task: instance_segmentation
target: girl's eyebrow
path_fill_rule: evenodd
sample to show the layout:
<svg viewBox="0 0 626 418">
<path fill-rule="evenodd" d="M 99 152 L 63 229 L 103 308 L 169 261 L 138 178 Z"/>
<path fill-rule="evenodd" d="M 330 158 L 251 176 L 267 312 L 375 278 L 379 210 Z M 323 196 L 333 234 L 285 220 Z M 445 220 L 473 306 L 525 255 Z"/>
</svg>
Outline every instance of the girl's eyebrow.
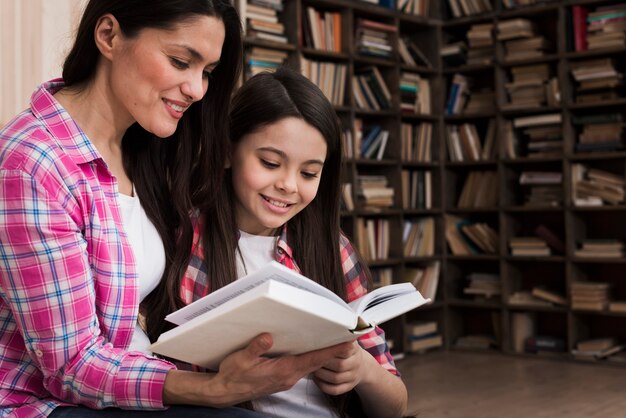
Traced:
<svg viewBox="0 0 626 418">
<path fill-rule="evenodd" d="M 274 147 L 260 147 L 256 149 L 259 151 L 266 151 L 274 153 L 285 159 L 289 159 L 288 158 L 287 154 L 283 151 Z M 324 165 L 324 161 L 322 160 L 316 159 L 312 159 L 304 162 L 304 164 L 317 164 L 322 166 Z"/>
</svg>

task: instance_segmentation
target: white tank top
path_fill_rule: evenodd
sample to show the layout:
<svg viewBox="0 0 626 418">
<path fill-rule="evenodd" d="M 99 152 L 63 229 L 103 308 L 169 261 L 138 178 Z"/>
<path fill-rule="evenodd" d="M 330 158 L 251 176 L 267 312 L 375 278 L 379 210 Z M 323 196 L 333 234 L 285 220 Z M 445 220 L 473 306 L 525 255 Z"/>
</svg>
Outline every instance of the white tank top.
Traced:
<svg viewBox="0 0 626 418">
<path fill-rule="evenodd" d="M 136 265 L 137 281 L 140 303 L 159 284 L 165 268 L 165 253 L 162 241 L 155 227 L 149 219 L 142 206 L 136 193 L 132 197 L 124 194 L 118 194 L 119 198 L 118 202 L 120 207 L 124 228 L 134 255 Z M 134 351 L 140 351 L 151 354 L 148 349 L 150 342 L 148 337 L 140 326 L 136 324 L 129 350 Z"/>
<path fill-rule="evenodd" d="M 279 418 L 302 417 L 333 418 L 337 417 L 326 397 L 309 376 L 299 380 L 290 390 L 273 394 L 253 401 L 254 409 L 267 417 Z M 253 273 L 269 262 L 273 260 L 277 237 L 257 236 L 240 231 L 239 247 L 240 253 L 237 258 L 237 266 L 238 278 Z"/>
</svg>

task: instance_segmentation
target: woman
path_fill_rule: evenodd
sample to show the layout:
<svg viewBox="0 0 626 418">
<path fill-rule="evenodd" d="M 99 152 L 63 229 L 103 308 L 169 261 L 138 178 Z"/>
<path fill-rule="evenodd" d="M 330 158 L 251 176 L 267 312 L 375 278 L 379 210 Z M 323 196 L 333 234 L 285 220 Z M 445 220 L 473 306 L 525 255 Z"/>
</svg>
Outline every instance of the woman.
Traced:
<svg viewBox="0 0 626 418">
<path fill-rule="evenodd" d="M 241 64 L 240 20 L 228 0 L 91 0 L 84 11 L 74 45 L 64 64 L 63 78 L 42 84 L 33 94 L 30 108 L 16 117 L 0 133 L 1 242 L 0 292 L 0 416 L 131 416 L 153 410 L 179 404 L 205 406 L 157 412 L 156 416 L 254 416 L 252 412 L 234 408 L 218 410 L 206 406 L 226 407 L 235 404 L 241 386 L 250 385 L 253 373 L 241 367 L 241 360 L 263 344 L 264 336 L 240 353 L 235 353 L 228 373 L 206 374 L 177 370 L 175 365 L 146 353 L 153 325 L 145 332 L 138 322 L 140 301 L 143 315 L 150 318 L 163 307 L 174 309 L 180 302 L 171 289 L 177 289 L 189 256 L 192 231 L 188 214 L 196 201 L 208 206 L 220 182 L 224 157 L 228 104 Z M 314 353 L 297 361 L 305 372 L 334 353 Z M 296 376 L 276 376 L 273 390 Z"/>
</svg>

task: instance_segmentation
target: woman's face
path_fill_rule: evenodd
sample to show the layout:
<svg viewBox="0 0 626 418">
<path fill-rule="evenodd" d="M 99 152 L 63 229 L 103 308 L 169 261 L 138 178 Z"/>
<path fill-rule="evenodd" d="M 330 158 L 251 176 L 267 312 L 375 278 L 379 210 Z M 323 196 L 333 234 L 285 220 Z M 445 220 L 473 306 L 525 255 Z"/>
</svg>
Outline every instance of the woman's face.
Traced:
<svg viewBox="0 0 626 418">
<path fill-rule="evenodd" d="M 239 228 L 248 233 L 256 235 L 270 235 L 301 211 L 315 198 L 319 185 L 327 150 L 327 145 L 323 136 L 317 129 L 300 119 L 290 117 L 279 121 L 242 137 L 233 152 L 231 165 L 233 187 L 235 194 L 236 217 Z"/>
<path fill-rule="evenodd" d="M 114 37 L 112 46 L 110 80 L 116 113 L 121 117 L 129 118 L 129 125 L 135 122 L 139 123 L 143 128 L 159 137 L 168 137 L 175 132 L 178 122 L 192 103 L 201 99 L 207 91 L 211 72 L 218 65 L 225 36 L 225 29 L 222 21 L 214 17 L 204 16 L 197 16 L 180 23 L 170 30 L 148 28 L 144 29 L 134 38 Z"/>
</svg>

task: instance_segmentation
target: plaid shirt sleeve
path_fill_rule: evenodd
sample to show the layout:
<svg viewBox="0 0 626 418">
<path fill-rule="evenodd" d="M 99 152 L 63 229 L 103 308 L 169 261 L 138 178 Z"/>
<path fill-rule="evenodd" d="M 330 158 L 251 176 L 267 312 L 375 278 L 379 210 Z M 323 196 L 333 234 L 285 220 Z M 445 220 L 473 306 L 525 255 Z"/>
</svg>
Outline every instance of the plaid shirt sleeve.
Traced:
<svg viewBox="0 0 626 418">
<path fill-rule="evenodd" d="M 366 268 L 358 261 L 354 248 L 346 236 L 342 234 L 340 238 L 340 250 L 342 265 L 346 281 L 346 285 L 348 301 L 350 302 L 362 296 L 367 293 L 368 280 L 364 270 Z M 362 336 L 358 340 L 359 344 L 375 358 L 381 366 L 396 375 L 399 375 L 385 339 L 385 335 L 383 330 L 378 326 L 369 333 Z"/>
<path fill-rule="evenodd" d="M 105 276 L 111 248 L 104 243 L 84 236 L 85 222 L 96 222 L 83 212 L 102 208 L 106 197 L 86 208 L 74 188 L 87 183 L 81 172 L 64 158 L 54 158 L 45 150 L 24 150 L 4 159 L 0 176 L 0 248 L 1 330 L 0 362 L 3 377 L 0 392 L 1 406 L 37 404 L 37 398 L 53 398 L 61 403 L 79 404 L 98 409 L 108 407 L 135 409 L 163 409 L 162 392 L 165 376 L 174 366 L 170 363 L 135 352 L 129 352 L 114 342 L 120 339 L 118 330 L 131 329 L 136 319 L 136 292 L 122 287 L 100 285 L 98 292 L 94 275 Z M 105 221 L 96 228 L 117 235 L 117 229 Z M 122 283 L 125 278 L 111 274 L 112 284 Z M 109 322 L 110 335 L 104 334 L 101 320 Z"/>
</svg>

